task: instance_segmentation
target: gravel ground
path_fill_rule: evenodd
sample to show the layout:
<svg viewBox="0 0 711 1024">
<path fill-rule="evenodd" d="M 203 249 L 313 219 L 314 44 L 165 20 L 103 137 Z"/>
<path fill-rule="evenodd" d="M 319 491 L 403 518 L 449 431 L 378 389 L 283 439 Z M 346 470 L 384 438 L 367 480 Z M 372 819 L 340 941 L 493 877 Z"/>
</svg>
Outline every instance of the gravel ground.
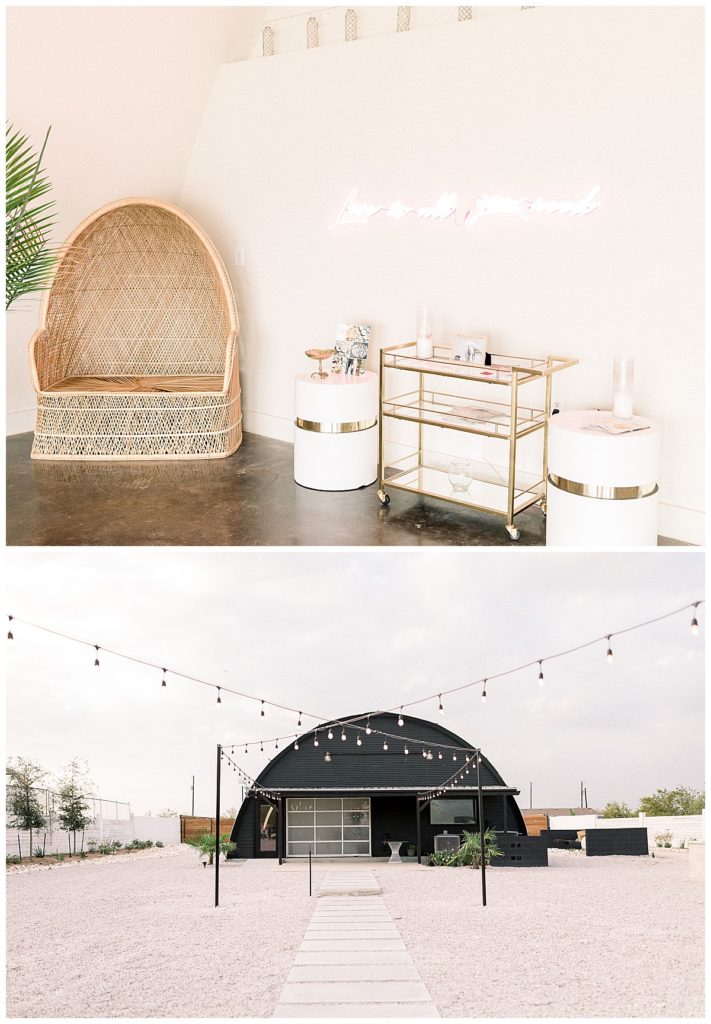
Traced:
<svg viewBox="0 0 711 1024">
<path fill-rule="evenodd" d="M 377 871 L 388 906 L 402 932 L 413 958 L 443 1017 L 698 1017 L 704 1015 L 704 925 L 703 886 L 689 880 L 686 854 L 659 850 L 656 857 L 587 857 L 576 852 L 551 851 L 548 868 L 498 868 L 487 873 L 487 908 L 482 908 L 480 872 L 468 869 L 415 867 L 401 872 L 384 867 Z"/>
<path fill-rule="evenodd" d="M 480 906 L 480 874 L 474 870 L 374 864 L 387 904 L 443 1017 L 703 1016 L 703 893 L 700 884 L 688 882 L 686 856 L 667 851 L 654 858 L 587 858 L 557 850 L 548 869 L 495 869 L 487 875 L 489 907 Z M 196 854 L 178 846 L 124 857 L 7 875 L 7 1014 L 12 1017 L 263 1017 L 272 1013 L 312 912 L 305 866 L 291 862 L 280 870 L 274 861 L 231 862 L 223 866 L 221 909 L 212 908 L 214 870 L 201 868 Z M 334 869 L 333 863 L 314 869 L 314 892 L 324 872 Z"/>
</svg>

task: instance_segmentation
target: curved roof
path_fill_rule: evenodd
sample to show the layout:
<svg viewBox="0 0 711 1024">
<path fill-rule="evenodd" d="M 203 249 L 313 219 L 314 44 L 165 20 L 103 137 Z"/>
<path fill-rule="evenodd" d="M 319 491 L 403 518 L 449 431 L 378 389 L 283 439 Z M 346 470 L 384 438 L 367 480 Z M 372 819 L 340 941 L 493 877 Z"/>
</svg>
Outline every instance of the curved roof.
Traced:
<svg viewBox="0 0 711 1024">
<path fill-rule="evenodd" d="M 449 780 L 474 746 L 442 725 L 404 714 L 404 726 L 398 727 L 398 715 L 387 712 L 365 713 L 361 715 L 345 716 L 304 733 L 293 743 L 273 757 L 256 779 L 257 784 L 269 789 L 287 792 L 333 789 L 418 791 L 436 787 Z M 492 764 L 482 755 L 481 769 L 482 787 L 511 790 Z M 474 771 L 466 781 L 473 787 L 477 784 Z M 368 718 L 373 732 L 368 736 L 364 730 Z M 347 723 L 344 728 L 346 740 L 341 740 L 341 722 Z M 423 750 L 432 752 L 432 759 L 422 756 Z M 324 760 L 327 750 L 331 756 L 330 763 Z M 329 726 L 333 733 L 333 740 L 328 739 Z M 386 738 L 389 749 L 382 749 Z M 314 745 L 314 735 L 318 737 L 318 746 Z"/>
</svg>

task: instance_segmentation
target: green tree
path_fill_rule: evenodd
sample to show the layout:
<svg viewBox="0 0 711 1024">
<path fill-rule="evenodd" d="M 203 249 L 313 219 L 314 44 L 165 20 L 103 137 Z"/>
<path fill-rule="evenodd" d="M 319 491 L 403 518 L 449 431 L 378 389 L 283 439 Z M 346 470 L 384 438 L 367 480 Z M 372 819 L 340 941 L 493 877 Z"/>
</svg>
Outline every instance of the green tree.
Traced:
<svg viewBox="0 0 711 1024">
<path fill-rule="evenodd" d="M 30 841 L 30 859 L 32 855 L 34 830 L 44 827 L 47 821 L 35 788 L 43 782 L 47 774 L 41 765 L 28 759 L 19 758 L 9 758 L 6 767 L 6 775 L 9 781 L 7 800 L 7 807 L 11 825 L 19 829 L 29 831 Z"/>
<path fill-rule="evenodd" d="M 63 830 L 73 835 L 73 849 L 76 854 L 76 836 L 79 831 L 83 832 L 93 819 L 89 813 L 89 804 L 88 797 L 92 795 L 93 787 L 86 764 L 74 758 L 62 769 L 63 773 L 58 785 L 59 805 L 59 811 L 58 815 L 60 826 Z"/>
<path fill-rule="evenodd" d="M 215 835 L 210 833 L 205 833 L 197 837 L 186 841 L 187 844 L 195 848 L 201 857 L 204 855 L 208 857 L 208 862 L 211 866 L 214 860 L 215 846 Z M 220 834 L 220 842 L 219 847 L 220 853 L 226 854 L 232 852 L 236 849 L 236 844 L 230 841 L 227 833 Z"/>
<path fill-rule="evenodd" d="M 631 809 L 625 802 L 611 801 L 606 804 L 602 814 L 602 818 L 628 818 L 636 816 L 636 812 Z"/>
<path fill-rule="evenodd" d="M 705 793 L 686 786 L 678 786 L 673 789 L 657 789 L 653 795 L 641 798 L 639 810 L 647 815 L 652 816 L 695 815 L 701 814 L 705 806 Z"/>
</svg>

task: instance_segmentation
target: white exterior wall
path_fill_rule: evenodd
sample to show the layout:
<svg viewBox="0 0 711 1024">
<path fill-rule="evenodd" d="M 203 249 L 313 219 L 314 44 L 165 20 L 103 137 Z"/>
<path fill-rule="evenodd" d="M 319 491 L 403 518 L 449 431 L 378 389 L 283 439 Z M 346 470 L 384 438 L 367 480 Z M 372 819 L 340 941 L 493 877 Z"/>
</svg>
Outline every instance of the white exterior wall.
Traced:
<svg viewBox="0 0 711 1024">
<path fill-rule="evenodd" d="M 647 827 L 650 850 L 656 847 L 654 836 L 659 832 L 668 831 L 673 832 L 672 845 L 678 847 L 683 840 L 687 845 L 690 840 L 704 843 L 705 829 L 705 815 L 675 816 L 664 816 L 654 817 L 641 814 L 637 817 L 608 819 L 592 816 L 574 816 L 570 815 L 554 816 L 549 817 L 549 828 L 554 829 L 577 829 Z"/>
<path fill-rule="evenodd" d="M 132 816 L 128 819 L 108 818 L 97 817 L 92 825 L 84 831 L 84 851 L 92 840 L 98 843 L 116 840 L 125 845 L 134 839 L 160 841 L 167 845 L 180 843 L 180 825 L 179 818 L 164 819 L 159 817 L 145 816 L 138 817 Z M 52 829 L 40 829 L 33 832 L 32 847 L 42 846 L 46 834 L 45 853 L 69 853 L 67 833 L 56 827 Z M 18 853 L 18 835 L 20 839 L 23 857 L 29 856 L 30 850 L 29 832 L 6 827 L 6 854 L 13 855 Z M 77 850 L 81 844 L 81 833 L 77 833 Z"/>
</svg>

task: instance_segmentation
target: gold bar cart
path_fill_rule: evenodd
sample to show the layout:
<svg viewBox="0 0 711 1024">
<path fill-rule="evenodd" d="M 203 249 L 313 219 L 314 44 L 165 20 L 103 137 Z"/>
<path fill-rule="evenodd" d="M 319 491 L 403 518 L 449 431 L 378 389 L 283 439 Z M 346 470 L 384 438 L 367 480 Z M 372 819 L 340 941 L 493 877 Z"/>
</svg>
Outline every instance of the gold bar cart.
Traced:
<svg viewBox="0 0 711 1024">
<path fill-rule="evenodd" d="M 546 512 L 547 448 L 548 420 L 551 414 L 552 374 L 576 365 L 579 360 L 556 356 L 537 358 L 490 354 L 491 366 L 455 361 L 449 348 L 435 346 L 433 358 L 418 359 L 414 341 L 380 350 L 379 472 L 378 496 L 383 506 L 390 503 L 389 490 L 396 489 L 441 499 L 504 518 L 510 538 L 518 541 L 521 532 L 514 522 L 515 516 L 536 503 Z M 447 454 L 425 448 L 425 431 L 428 427 L 501 440 L 508 446 L 507 466 L 501 468 L 485 458 L 469 461 L 474 494 L 455 489 L 450 482 L 451 460 Z M 541 430 L 543 435 L 542 458 L 534 473 L 516 466 L 518 441 Z M 395 421 L 417 425 L 417 443 L 386 438 L 386 423 Z M 538 407 L 522 403 L 521 387 L 538 382 L 545 395 Z M 405 390 L 392 394 L 386 387 L 386 376 L 408 381 Z M 386 445 L 412 450 L 396 458 L 386 458 Z"/>
</svg>

